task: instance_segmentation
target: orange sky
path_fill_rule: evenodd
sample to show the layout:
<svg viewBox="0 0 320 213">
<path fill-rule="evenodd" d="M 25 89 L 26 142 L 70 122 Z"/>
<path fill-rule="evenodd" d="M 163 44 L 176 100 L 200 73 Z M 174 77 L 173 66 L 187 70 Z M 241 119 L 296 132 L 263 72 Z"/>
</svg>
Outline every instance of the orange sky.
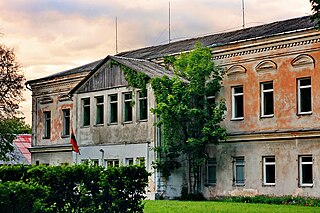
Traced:
<svg viewBox="0 0 320 213">
<path fill-rule="evenodd" d="M 17 57 L 23 68 L 27 80 L 39 78 L 103 58 L 110 54 L 115 54 L 115 16 L 118 20 L 118 50 L 123 51 L 148 46 L 162 44 L 168 42 L 168 7 L 169 1 L 156 0 L 39 0 L 2 0 L 0 4 L 0 32 L 4 34 L 0 39 L 1 43 L 15 50 Z M 170 0 L 171 8 L 171 39 L 176 40 L 242 28 L 242 13 L 241 0 Z M 309 0 L 270 0 L 266 1 L 256 0 L 245 0 L 245 19 L 247 27 L 264 24 L 269 22 L 303 16 L 311 14 L 311 10 Z M 25 100 L 21 105 L 27 123 L 31 123 L 31 91 L 25 91 Z"/>
</svg>

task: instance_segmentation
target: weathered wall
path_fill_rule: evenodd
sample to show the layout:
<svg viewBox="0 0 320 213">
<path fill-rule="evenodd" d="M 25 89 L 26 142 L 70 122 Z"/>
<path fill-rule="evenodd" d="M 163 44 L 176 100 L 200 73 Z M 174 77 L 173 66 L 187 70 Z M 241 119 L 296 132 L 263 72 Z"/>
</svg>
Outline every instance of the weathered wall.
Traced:
<svg viewBox="0 0 320 213">
<path fill-rule="evenodd" d="M 250 196 L 259 194 L 266 195 L 275 195 L 280 196 L 285 195 L 314 196 L 319 197 L 320 187 L 320 138 L 310 139 L 295 139 L 293 135 L 292 140 L 285 140 L 233 143 L 224 142 L 218 145 L 212 145 L 207 148 L 211 157 L 216 157 L 217 161 L 217 182 L 215 186 L 204 187 L 204 195 L 209 198 L 216 196 Z M 298 155 L 312 155 L 313 159 L 313 178 L 314 182 L 312 187 L 299 187 Z M 263 185 L 263 171 L 262 156 L 275 156 L 276 181 L 274 186 L 267 186 Z M 244 156 L 245 160 L 245 186 L 233 186 L 233 157 Z"/>
</svg>

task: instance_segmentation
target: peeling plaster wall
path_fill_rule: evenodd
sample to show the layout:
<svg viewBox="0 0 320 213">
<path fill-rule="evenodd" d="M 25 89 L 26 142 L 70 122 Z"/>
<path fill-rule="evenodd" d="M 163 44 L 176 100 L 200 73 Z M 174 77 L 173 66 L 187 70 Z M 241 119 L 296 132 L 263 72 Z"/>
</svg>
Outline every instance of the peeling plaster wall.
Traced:
<svg viewBox="0 0 320 213">
<path fill-rule="evenodd" d="M 217 161 L 217 182 L 215 186 L 209 186 L 203 188 L 204 195 L 208 198 L 216 196 L 242 196 L 265 195 L 274 195 L 281 196 L 285 195 L 302 196 L 312 196 L 319 197 L 320 185 L 320 139 L 293 139 L 291 140 L 263 141 L 257 142 L 228 143 L 228 142 L 217 145 L 212 145 L 208 147 L 208 151 L 211 157 L 216 157 Z M 299 186 L 299 182 L 298 159 L 299 155 L 307 155 L 313 156 L 313 178 L 314 182 L 312 187 L 303 187 Z M 275 161 L 276 179 L 275 186 L 267 186 L 263 185 L 263 171 L 262 156 L 275 156 Z M 245 186 L 233 186 L 233 157 L 244 156 L 245 160 Z"/>
</svg>

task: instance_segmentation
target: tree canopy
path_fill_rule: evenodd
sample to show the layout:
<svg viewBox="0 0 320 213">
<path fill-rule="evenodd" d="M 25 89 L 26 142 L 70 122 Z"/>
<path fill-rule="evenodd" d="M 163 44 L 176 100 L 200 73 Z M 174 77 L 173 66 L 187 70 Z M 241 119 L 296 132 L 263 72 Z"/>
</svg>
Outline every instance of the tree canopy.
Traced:
<svg viewBox="0 0 320 213">
<path fill-rule="evenodd" d="M 19 104 L 23 99 L 24 84 L 25 78 L 21 70 L 19 63 L 17 62 L 15 54 L 13 50 L 9 48 L 4 45 L 0 45 L 0 119 L 11 118 L 17 115 L 19 107 Z"/>
<path fill-rule="evenodd" d="M 313 20 L 317 20 L 318 24 L 318 27 L 320 27 L 320 0 L 310 0 L 311 6 L 312 6 L 312 10 L 313 14 L 311 18 Z"/>
<path fill-rule="evenodd" d="M 201 168 L 208 156 L 205 149 L 207 144 L 212 143 L 217 143 L 222 140 L 226 140 L 226 130 L 220 126 L 226 107 L 224 101 L 219 101 L 215 99 L 221 87 L 222 77 L 224 73 L 222 69 L 214 65 L 210 49 L 198 43 L 192 52 L 184 53 L 177 57 L 168 56 L 164 59 L 166 66 L 174 71 L 174 77 L 170 78 L 166 76 L 149 79 L 154 93 L 156 101 L 156 106 L 151 110 L 158 118 L 156 125 L 160 128 L 162 133 L 161 144 L 156 147 L 159 157 L 155 163 L 155 167 L 161 171 L 163 176 L 168 177 L 173 171 L 185 164 L 189 170 L 187 176 L 188 193 L 196 193 L 199 191 L 202 172 Z M 126 78 L 130 86 L 137 87 L 137 85 L 130 85 L 130 82 L 134 82 L 135 75 L 131 72 L 125 71 Z M 146 85 L 139 85 L 140 90 Z"/>
</svg>

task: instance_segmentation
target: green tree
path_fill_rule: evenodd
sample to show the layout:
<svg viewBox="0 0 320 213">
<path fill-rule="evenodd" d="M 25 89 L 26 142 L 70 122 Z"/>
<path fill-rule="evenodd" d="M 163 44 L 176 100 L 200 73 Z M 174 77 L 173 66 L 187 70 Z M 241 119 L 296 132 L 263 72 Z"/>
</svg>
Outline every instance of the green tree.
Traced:
<svg viewBox="0 0 320 213">
<path fill-rule="evenodd" d="M 13 50 L 3 45 L 0 45 L 0 119 L 11 118 L 17 115 L 19 107 L 19 104 L 23 99 L 24 84 L 25 78 L 20 68 L 20 64 L 17 62 L 15 54 Z"/>
<path fill-rule="evenodd" d="M 14 150 L 12 143 L 12 142 L 18 134 L 31 134 L 31 127 L 27 124 L 26 124 L 22 118 L 5 118 L 0 120 L 0 160 L 9 160 L 9 155 L 6 155 Z"/>
<path fill-rule="evenodd" d="M 317 20 L 319 28 L 320 26 L 320 0 L 310 0 L 311 5 L 312 7 L 312 11 L 313 15 L 311 17 L 312 20 Z"/>
<path fill-rule="evenodd" d="M 151 79 L 151 83 L 156 99 L 158 105 L 151 111 L 159 117 L 157 124 L 162 129 L 163 135 L 162 144 L 156 149 L 159 153 L 160 157 L 155 164 L 157 168 L 161 170 L 164 176 L 170 175 L 172 171 L 180 167 L 186 162 L 188 170 L 187 177 L 188 193 L 196 193 L 200 192 L 200 184 L 202 172 L 201 169 L 207 157 L 206 149 L 206 145 L 210 143 L 217 143 L 222 140 L 226 140 L 226 130 L 220 126 L 226 107 L 224 101 L 219 102 L 213 99 L 218 93 L 221 87 L 221 83 L 223 74 L 223 70 L 214 65 L 211 52 L 209 48 L 196 44 L 195 50 L 188 53 L 182 54 L 178 58 L 168 57 L 164 60 L 169 62 L 175 73 L 175 77 L 170 79 L 169 77 L 155 78 Z"/>
</svg>

